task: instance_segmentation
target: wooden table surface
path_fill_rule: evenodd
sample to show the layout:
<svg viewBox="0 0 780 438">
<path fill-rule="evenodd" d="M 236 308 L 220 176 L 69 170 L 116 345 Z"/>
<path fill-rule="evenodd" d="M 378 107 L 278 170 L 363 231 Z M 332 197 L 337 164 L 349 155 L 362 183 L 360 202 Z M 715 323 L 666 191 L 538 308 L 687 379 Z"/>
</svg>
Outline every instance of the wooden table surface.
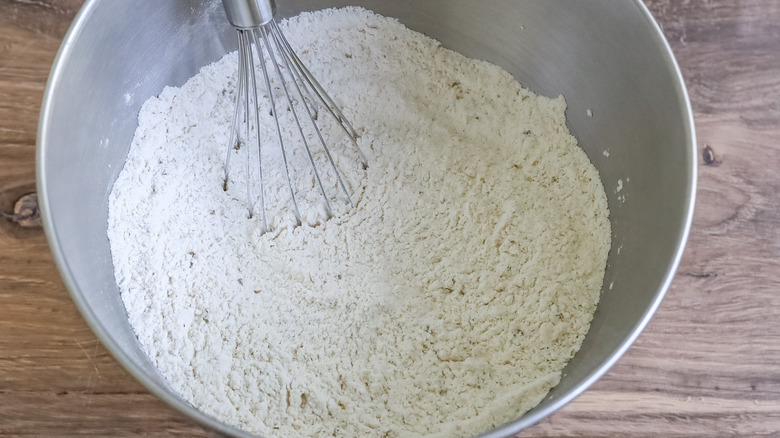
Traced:
<svg viewBox="0 0 780 438">
<path fill-rule="evenodd" d="M 687 82 L 696 119 L 700 155 L 697 205 L 693 228 L 681 266 L 660 309 L 632 348 L 600 381 L 565 408 L 520 435 L 525 436 L 591 435 L 636 436 L 659 434 L 665 436 L 780 435 L 780 183 L 780 2 L 773 0 L 648 1 L 670 41 Z M 34 191 L 35 138 L 40 104 L 49 69 L 60 42 L 83 0 L 0 0 L 0 213 L 0 320 L 0 436 L 66 436 L 89 435 L 212 436 L 157 399 L 126 373 L 104 349 L 79 315 L 58 275 L 41 228 L 35 224 L 35 207 L 13 214 L 17 199 Z"/>
</svg>

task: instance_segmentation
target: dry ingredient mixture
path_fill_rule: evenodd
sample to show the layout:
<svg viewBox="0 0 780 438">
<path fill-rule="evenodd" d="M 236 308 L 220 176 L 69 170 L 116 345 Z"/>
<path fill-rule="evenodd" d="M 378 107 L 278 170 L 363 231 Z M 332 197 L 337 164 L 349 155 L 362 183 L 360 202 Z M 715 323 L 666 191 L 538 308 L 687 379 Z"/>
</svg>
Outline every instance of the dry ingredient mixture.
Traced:
<svg viewBox="0 0 780 438">
<path fill-rule="evenodd" d="M 316 197 L 303 208 L 307 224 L 293 229 L 283 207 L 288 194 L 280 189 L 267 194 L 274 231 L 262 235 L 258 216 L 248 220 L 241 171 L 225 193 L 222 188 L 223 166 L 236 83 L 236 53 L 206 67 L 181 88 L 169 88 L 143 105 L 128 159 L 110 195 L 109 232 L 116 276 L 131 323 L 144 349 L 174 389 L 197 408 L 228 423 L 266 437 L 332 436 L 343 437 L 448 437 L 478 434 L 515 418 L 536 405 L 559 380 L 562 368 L 579 348 L 598 302 L 610 239 L 606 197 L 597 172 L 565 126 L 565 99 L 536 96 L 495 65 L 465 58 L 401 24 L 357 7 L 303 14 L 281 25 L 293 46 L 359 130 L 370 167 L 350 166 L 353 159 L 339 129 L 325 128 L 357 204 L 326 222 L 319 220 Z M 272 138 L 271 118 L 262 121 Z"/>
</svg>

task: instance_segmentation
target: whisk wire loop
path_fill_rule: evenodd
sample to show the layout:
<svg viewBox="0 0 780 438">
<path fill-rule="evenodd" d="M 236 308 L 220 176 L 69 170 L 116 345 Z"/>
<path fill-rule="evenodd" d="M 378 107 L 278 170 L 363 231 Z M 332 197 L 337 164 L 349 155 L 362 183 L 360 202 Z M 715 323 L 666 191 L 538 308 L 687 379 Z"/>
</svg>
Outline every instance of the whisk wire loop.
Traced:
<svg viewBox="0 0 780 438">
<path fill-rule="evenodd" d="M 328 220 L 333 216 L 332 210 L 329 199 L 325 190 L 311 150 L 296 110 L 294 103 L 280 67 L 277 57 L 270 43 L 271 37 L 269 37 L 267 28 L 264 25 L 260 30 L 267 48 L 272 63 L 278 76 L 288 104 L 296 125 L 299 132 L 313 170 L 317 184 L 320 190 L 325 202 L 326 211 Z M 274 115 L 278 118 L 276 111 Z"/>
<path fill-rule="evenodd" d="M 260 192 L 261 215 L 263 226 L 263 232 L 268 232 L 268 227 L 265 203 L 266 199 L 264 187 L 262 152 L 262 145 L 260 133 L 260 128 L 259 105 L 257 95 L 257 83 L 251 42 L 254 36 L 254 30 L 243 31 L 245 41 L 244 45 L 248 66 L 247 67 L 251 81 L 251 89 L 255 91 L 249 94 L 249 87 L 247 87 L 247 94 L 246 98 L 247 106 L 250 106 L 250 99 L 255 124 L 255 133 L 257 145 L 258 167 L 258 176 Z M 247 178 L 250 178 L 249 165 L 251 160 L 247 159 Z M 251 153 L 248 148 L 247 157 Z M 247 122 L 247 130 L 249 130 L 249 125 Z M 250 218 L 251 214 L 252 207 L 250 207 Z M 247 112 L 247 118 L 250 112 Z M 247 142 L 249 137 L 247 133 Z M 262 57 L 260 59 L 262 64 Z"/>
<path fill-rule="evenodd" d="M 335 172 L 338 183 L 347 199 L 350 207 L 354 206 L 352 202 L 351 197 L 344 183 L 340 173 L 334 161 L 330 151 L 315 120 L 315 117 L 309 104 L 305 98 L 298 83 L 301 81 L 300 75 L 296 75 L 297 69 L 293 68 L 291 64 L 289 51 L 279 50 L 281 54 L 281 58 L 286 68 L 295 79 L 292 82 L 309 117 L 311 123 L 331 165 Z M 283 48 L 280 38 L 281 33 L 277 26 L 271 25 L 269 27 L 272 31 L 270 32 L 278 48 Z"/>
<path fill-rule="evenodd" d="M 298 72 L 298 75 L 304 79 L 309 85 L 305 88 L 313 90 L 319 101 L 327 108 L 329 113 L 339 124 L 350 139 L 358 153 L 364 168 L 368 168 L 368 162 L 362 150 L 357 143 L 359 136 L 346 117 L 342 113 L 339 108 L 297 55 L 284 35 L 276 22 L 270 22 L 269 26 L 275 28 L 279 37 L 280 45 L 285 48 L 285 53 L 289 54 L 293 65 Z"/>
<path fill-rule="evenodd" d="M 367 159 L 357 143 L 358 134 L 332 99 L 296 54 L 275 20 L 262 18 L 275 11 L 273 0 L 223 0 L 228 18 L 237 31 L 238 41 L 238 76 L 235 104 L 226 157 L 223 189 L 227 191 L 231 169 L 231 156 L 244 145 L 243 155 L 246 159 L 246 194 L 249 219 L 254 216 L 257 199 L 264 232 L 269 230 L 263 167 L 263 147 L 261 139 L 260 106 L 257 85 L 255 54 L 257 58 L 270 105 L 270 114 L 273 118 L 294 213 L 298 226 L 303 222 L 293 177 L 294 166 L 290 160 L 293 146 L 298 143 L 306 153 L 316 185 L 322 197 L 327 220 L 333 216 L 331 201 L 321 175 L 322 170 L 328 175 L 335 175 L 337 185 L 345 197 L 350 208 L 354 206 L 350 193 L 318 123 L 320 110 L 322 106 L 342 129 L 356 150 L 364 169 L 367 168 Z M 293 131 L 298 131 L 300 142 L 287 141 L 280 119 L 282 115 L 285 101 L 291 118 L 294 122 Z M 328 169 L 319 169 L 315 156 L 312 147 L 321 147 L 329 164 Z M 257 155 L 257 178 L 260 193 L 257 198 L 253 195 L 254 167 L 251 157 L 255 150 L 255 143 Z M 280 101 L 274 93 L 280 89 L 285 97 Z M 318 141 L 311 143 L 314 135 Z M 269 60 L 272 67 L 266 65 Z"/>
<path fill-rule="evenodd" d="M 227 192 L 227 188 L 231 167 L 231 150 L 238 147 L 240 140 L 238 137 L 239 114 L 241 106 L 241 97 L 244 86 L 245 76 L 239 73 L 234 111 L 231 126 L 225 162 L 225 171 L 223 185 L 223 190 Z M 239 71 L 242 71 L 244 62 L 243 57 L 239 57 Z M 239 37 L 239 45 L 242 46 L 241 40 Z M 243 48 L 239 47 L 239 51 Z"/>
<path fill-rule="evenodd" d="M 249 86 L 248 82 L 249 78 L 245 73 L 246 77 L 244 81 L 245 85 L 242 91 L 243 97 L 243 101 L 245 106 L 244 111 L 244 151 L 247 156 L 250 154 L 249 149 L 250 143 L 249 139 L 250 131 L 249 117 L 251 104 L 250 106 Z M 251 174 L 251 160 L 245 160 L 246 168 L 246 177 L 248 182 L 246 185 L 246 192 L 249 214 L 250 220 L 253 216 L 254 204 L 254 200 L 252 193 Z M 241 52 L 241 56 L 244 60 L 243 71 L 246 72 L 251 58 L 246 56 L 247 47 L 245 39 L 245 31 L 241 31 L 239 36 L 240 40 L 239 44 Z"/>
<path fill-rule="evenodd" d="M 298 226 L 302 223 L 299 207 L 296 198 L 295 192 L 293 188 L 290 168 L 284 143 L 284 139 L 278 117 L 274 117 L 276 131 L 284 164 L 286 177 L 295 216 Z M 261 69 L 270 103 L 271 112 L 275 115 L 277 111 L 276 104 L 267 68 L 264 62 L 260 62 Z M 253 33 L 259 59 L 263 59 L 264 52 L 257 32 Z"/>
</svg>

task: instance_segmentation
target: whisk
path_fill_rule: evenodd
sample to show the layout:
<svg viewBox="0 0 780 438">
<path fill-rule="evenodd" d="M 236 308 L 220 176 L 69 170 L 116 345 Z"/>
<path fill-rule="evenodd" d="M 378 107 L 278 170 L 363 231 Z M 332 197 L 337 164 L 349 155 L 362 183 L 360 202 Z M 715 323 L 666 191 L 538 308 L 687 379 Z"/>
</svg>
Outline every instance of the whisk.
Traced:
<svg viewBox="0 0 780 438">
<path fill-rule="evenodd" d="M 227 190 L 230 173 L 231 150 L 240 148 L 242 134 L 245 144 L 249 143 L 252 131 L 257 142 L 257 151 L 260 210 L 263 232 L 269 231 L 266 210 L 265 184 L 263 179 L 262 150 L 258 96 L 257 78 L 254 54 L 256 54 L 275 124 L 276 133 L 284 164 L 284 169 L 296 220 L 299 226 L 302 222 L 300 210 L 291 175 L 295 171 L 288 160 L 289 144 L 284 137 L 271 82 L 272 74 L 278 79 L 295 125 L 291 131 L 299 133 L 319 190 L 324 200 L 326 220 L 333 216 L 330 200 L 322 181 L 321 174 L 312 152 L 312 148 L 304 132 L 304 125 L 310 124 L 316 134 L 316 141 L 324 149 L 329 165 L 335 173 L 339 187 L 350 207 L 354 206 L 352 199 L 320 129 L 317 124 L 320 105 L 338 123 L 355 148 L 364 169 L 369 165 L 357 142 L 358 134 L 331 98 L 295 53 L 275 20 L 276 6 L 274 0 L 222 0 L 229 23 L 237 30 L 238 42 L 238 85 L 225 165 L 223 189 Z M 250 219 L 255 213 L 256 207 L 252 191 L 253 184 L 250 169 L 249 150 L 246 151 L 246 196 Z M 267 67 L 264 54 L 271 61 Z"/>
</svg>

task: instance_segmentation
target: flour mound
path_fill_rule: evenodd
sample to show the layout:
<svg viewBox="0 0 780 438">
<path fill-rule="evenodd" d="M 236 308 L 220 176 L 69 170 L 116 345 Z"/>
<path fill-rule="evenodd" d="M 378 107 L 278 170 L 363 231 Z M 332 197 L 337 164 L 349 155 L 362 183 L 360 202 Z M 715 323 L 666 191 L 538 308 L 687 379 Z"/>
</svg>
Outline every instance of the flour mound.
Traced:
<svg viewBox="0 0 780 438">
<path fill-rule="evenodd" d="M 292 45 L 363 136 L 360 141 L 371 166 L 362 170 L 338 126 L 324 128 L 357 206 L 339 209 L 335 218 L 323 222 L 316 194 L 302 201 L 306 225 L 293 228 L 285 208 L 288 194 L 280 189 L 267 194 L 273 232 L 262 234 L 259 216 L 248 219 L 240 165 L 227 193 L 222 188 L 224 157 L 237 80 L 235 52 L 202 70 L 181 88 L 168 88 L 144 104 L 126 163 L 110 195 L 108 230 L 117 279 L 130 321 L 144 349 L 174 390 L 200 409 L 224 422 L 267 437 L 331 436 L 340 437 L 463 437 L 481 433 L 515 418 L 535 406 L 560 379 L 561 370 L 581 345 L 599 298 L 610 239 L 606 197 L 597 172 L 565 126 L 565 99 L 536 96 L 497 66 L 465 58 L 401 24 L 356 7 L 302 14 L 281 24 Z M 262 129 L 273 132 L 272 119 L 264 117 Z M 296 184 L 311 186 L 310 177 L 300 177 Z M 267 163 L 280 159 L 269 147 Z M 332 176 L 325 176 L 329 190 L 335 187 Z"/>
</svg>

